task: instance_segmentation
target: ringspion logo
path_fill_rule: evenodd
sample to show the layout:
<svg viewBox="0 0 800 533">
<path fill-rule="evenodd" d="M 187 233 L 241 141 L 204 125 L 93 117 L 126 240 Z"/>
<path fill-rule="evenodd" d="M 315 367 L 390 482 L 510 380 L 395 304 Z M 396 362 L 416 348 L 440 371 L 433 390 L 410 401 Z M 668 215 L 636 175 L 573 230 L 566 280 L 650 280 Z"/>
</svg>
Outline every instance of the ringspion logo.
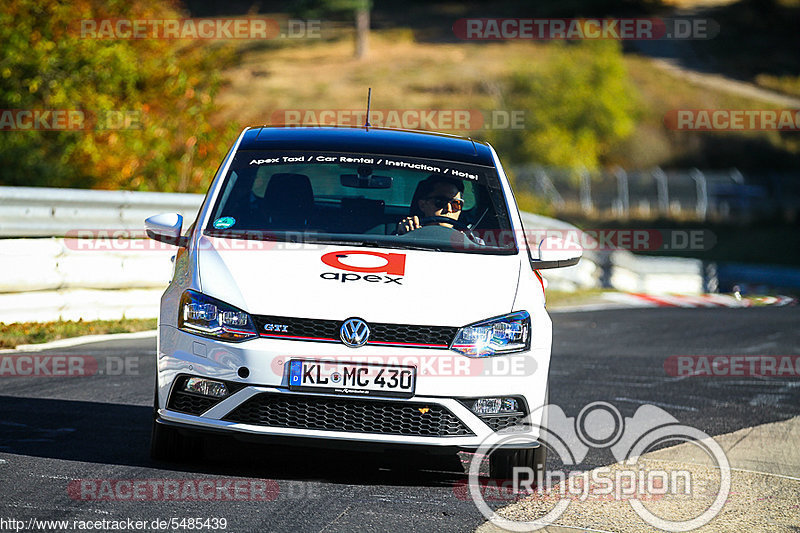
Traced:
<svg viewBox="0 0 800 533">
<path fill-rule="evenodd" d="M 569 417 L 557 405 L 546 405 L 537 409 L 518 425 L 489 435 L 478 448 L 470 463 L 467 488 L 470 496 L 481 513 L 496 526 L 511 531 L 535 531 L 551 525 L 562 516 L 573 501 L 584 501 L 590 498 L 626 501 L 645 522 L 656 528 L 671 532 L 688 531 L 703 526 L 716 517 L 726 503 L 731 486 L 730 464 L 720 445 L 699 429 L 684 425 L 661 408 L 651 405 L 640 406 L 632 417 L 625 417 L 612 405 L 606 402 L 593 402 L 582 409 L 576 417 Z M 534 469 L 528 466 L 514 466 L 512 477 L 487 492 L 488 484 L 479 477 L 484 458 L 499 450 L 529 448 L 543 445 L 559 458 L 565 469 L 580 465 L 591 449 L 609 449 L 618 465 L 614 468 L 602 467 L 591 472 Z M 640 462 L 641 456 L 655 447 L 669 441 L 689 442 L 703 450 L 714 462 L 719 476 L 718 489 L 710 492 L 693 478 L 691 471 L 682 469 L 651 469 Z M 544 516 L 528 521 L 518 521 L 498 514 L 488 505 L 487 500 L 514 500 L 532 495 L 553 505 Z M 648 508 L 642 503 L 668 496 L 708 498 L 712 502 L 695 516 L 688 513 L 680 517 L 659 515 L 656 507 Z"/>
</svg>

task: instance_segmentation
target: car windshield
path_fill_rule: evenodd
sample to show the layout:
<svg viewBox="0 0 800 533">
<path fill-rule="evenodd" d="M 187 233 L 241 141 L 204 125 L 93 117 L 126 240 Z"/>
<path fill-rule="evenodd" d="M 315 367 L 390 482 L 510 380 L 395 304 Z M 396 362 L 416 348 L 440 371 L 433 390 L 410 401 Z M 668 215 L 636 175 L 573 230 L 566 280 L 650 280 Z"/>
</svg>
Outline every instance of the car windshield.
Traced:
<svg viewBox="0 0 800 533">
<path fill-rule="evenodd" d="M 241 151 L 235 156 L 204 231 L 211 236 L 320 243 L 338 243 L 395 248 L 413 248 L 489 254 L 510 254 L 518 251 L 509 220 L 508 208 L 495 168 L 437 160 L 367 154 L 262 152 L 258 151 Z M 408 232 L 398 227 L 398 223 L 415 214 L 421 223 Z"/>
</svg>

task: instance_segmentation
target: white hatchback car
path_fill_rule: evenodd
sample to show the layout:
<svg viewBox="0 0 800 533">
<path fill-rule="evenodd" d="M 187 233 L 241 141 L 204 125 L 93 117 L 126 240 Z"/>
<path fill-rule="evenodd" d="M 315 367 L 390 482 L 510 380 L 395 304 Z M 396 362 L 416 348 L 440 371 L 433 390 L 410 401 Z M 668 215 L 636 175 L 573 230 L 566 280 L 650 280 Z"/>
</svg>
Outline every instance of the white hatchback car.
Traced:
<svg viewBox="0 0 800 533">
<path fill-rule="evenodd" d="M 180 460 L 206 432 L 316 446 L 414 447 L 428 451 L 474 450 L 494 435 L 514 430 L 538 439 L 536 414 L 526 426 L 519 423 L 547 402 L 552 327 L 545 308 L 544 285 L 537 269 L 574 265 L 581 251 L 529 249 L 509 182 L 492 146 L 457 136 L 373 128 L 245 128 L 223 161 L 194 223 L 184 234 L 180 214 L 157 215 L 145 221 L 149 237 L 178 246 L 173 279 L 162 298 L 158 331 L 158 358 L 151 454 L 156 459 Z M 518 448 L 500 448 L 490 456 L 491 476 L 508 478 L 514 466 L 544 467 L 544 447 L 530 441 Z"/>
</svg>

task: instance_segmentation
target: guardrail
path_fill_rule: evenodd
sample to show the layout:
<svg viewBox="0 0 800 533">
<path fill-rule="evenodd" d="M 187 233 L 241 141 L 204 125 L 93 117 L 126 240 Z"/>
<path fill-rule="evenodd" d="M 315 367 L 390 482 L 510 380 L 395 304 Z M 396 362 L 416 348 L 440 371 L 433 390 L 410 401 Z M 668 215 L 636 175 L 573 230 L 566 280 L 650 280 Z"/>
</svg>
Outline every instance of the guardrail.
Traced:
<svg viewBox="0 0 800 533">
<path fill-rule="evenodd" d="M 0 323 L 81 319 L 149 318 L 157 316 L 160 296 L 171 277 L 172 267 L 170 259 L 174 254 L 172 249 L 137 251 L 137 246 L 118 247 L 114 238 L 107 240 L 108 246 L 98 246 L 88 249 L 83 241 L 72 238 L 87 230 L 111 233 L 115 231 L 143 231 L 143 220 L 149 216 L 164 212 L 180 212 L 188 222 L 193 220 L 205 196 L 192 194 L 20 187 L 0 187 L 0 245 Z"/>
<path fill-rule="evenodd" d="M 183 215 L 185 220 L 193 221 L 205 195 L 197 194 L 66 189 L 60 188 L 12 187 L 0 187 L 0 237 L 39 237 L 66 236 L 78 230 L 143 230 L 143 219 L 155 214 L 165 212 L 177 212 Z"/>
<path fill-rule="evenodd" d="M 167 193 L 0 187 L 0 274 L 0 322 L 48 321 L 62 319 L 156 318 L 161 294 L 171 278 L 174 247 L 154 248 L 151 244 L 138 246 L 129 241 L 120 242 L 111 237 L 104 246 L 97 240 L 75 239 L 81 230 L 142 231 L 145 217 L 164 212 L 180 212 L 188 222 L 194 220 L 204 195 Z M 622 250 L 587 250 L 582 261 L 577 266 L 541 271 L 551 289 L 570 291 L 582 288 L 608 287 L 647 292 L 677 292 L 700 293 L 703 287 L 702 264 L 694 260 L 641 258 Z M 574 226 L 561 221 L 529 213 L 522 213 L 525 230 L 559 230 L 579 232 Z M 539 243 L 530 242 L 534 250 Z"/>
<path fill-rule="evenodd" d="M 623 291 L 656 294 L 678 293 L 683 294 L 699 294 L 705 291 L 707 285 L 703 264 L 701 260 L 672 257 L 654 257 L 638 256 L 626 250 L 598 246 L 597 241 L 570 224 L 555 219 L 523 212 L 521 216 L 528 235 L 535 235 L 537 230 L 556 230 L 589 246 L 584 250 L 583 259 L 573 267 L 541 271 L 542 276 L 547 280 L 549 289 L 571 292 L 579 289 L 598 288 L 612 288 Z M 535 250 L 539 243 L 529 241 L 529 245 Z"/>
</svg>

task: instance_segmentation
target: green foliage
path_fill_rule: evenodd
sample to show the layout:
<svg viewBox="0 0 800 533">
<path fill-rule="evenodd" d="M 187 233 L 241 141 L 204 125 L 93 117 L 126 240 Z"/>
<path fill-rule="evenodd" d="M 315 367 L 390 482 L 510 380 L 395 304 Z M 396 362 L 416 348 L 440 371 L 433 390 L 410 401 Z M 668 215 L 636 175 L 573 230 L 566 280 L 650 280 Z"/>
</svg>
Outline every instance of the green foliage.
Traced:
<svg viewBox="0 0 800 533">
<path fill-rule="evenodd" d="M 756 83 L 760 86 L 794 96 L 800 96 L 800 76 L 775 76 L 764 74 L 759 74 L 756 78 Z"/>
<path fill-rule="evenodd" d="M 4 42 L 0 56 L 0 109 L 83 111 L 88 128 L 70 131 L 0 131 L 0 185 L 86 187 L 173 191 L 202 191 L 232 139 L 231 130 L 214 128 L 208 120 L 214 108 L 213 99 L 221 83 L 219 69 L 233 59 L 227 46 L 159 39 L 103 39 L 81 38 L 79 28 L 81 19 L 127 18 L 132 19 L 172 19 L 181 17 L 173 5 L 157 0 L 64 3 L 57 0 L 6 0 L 0 8 L 0 42 Z M 109 113 L 132 118 L 124 129 L 103 128 L 102 123 Z"/>
<path fill-rule="evenodd" d="M 515 163 L 535 163 L 573 169 L 581 168 L 594 169 L 603 164 L 603 159 L 614 146 L 632 133 L 639 107 L 635 89 L 625 70 L 620 44 L 614 41 L 588 41 L 575 44 L 553 43 L 546 61 L 515 68 L 504 82 L 506 96 L 502 108 L 525 111 L 525 128 L 521 130 L 499 130 L 490 133 L 490 140 Z"/>
<path fill-rule="evenodd" d="M 48 342 L 60 339 L 89 335 L 136 332 L 157 329 L 157 319 L 122 319 L 118 320 L 78 321 L 32 322 L 5 324 L 0 321 L 0 348 L 13 348 L 22 344 L 34 344 Z"/>
</svg>

